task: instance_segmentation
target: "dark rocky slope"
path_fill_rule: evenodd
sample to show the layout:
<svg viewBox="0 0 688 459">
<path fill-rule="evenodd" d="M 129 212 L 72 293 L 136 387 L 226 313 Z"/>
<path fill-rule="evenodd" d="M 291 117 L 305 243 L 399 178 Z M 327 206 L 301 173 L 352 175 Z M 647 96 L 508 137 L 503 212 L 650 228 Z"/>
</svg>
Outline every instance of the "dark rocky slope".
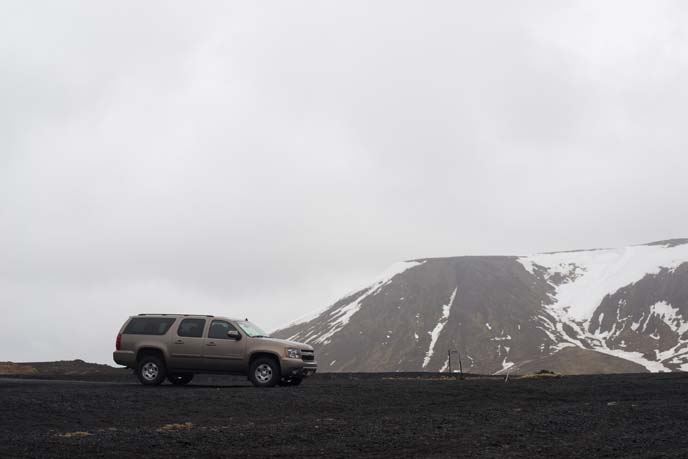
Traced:
<svg viewBox="0 0 688 459">
<path fill-rule="evenodd" d="M 535 255 L 531 257 L 458 257 L 416 260 L 397 266 L 379 281 L 342 299 L 312 320 L 277 331 L 275 336 L 308 342 L 316 347 L 322 371 L 435 371 L 447 369 L 447 352 L 453 350 L 460 352 L 466 370 L 477 373 L 496 373 L 513 366 L 515 370 L 534 362 L 557 363 L 568 372 L 649 371 L 674 371 L 688 368 L 688 272 L 688 240 L 673 240 L 633 247 Z M 561 351 L 571 346 L 596 352 Z"/>
</svg>

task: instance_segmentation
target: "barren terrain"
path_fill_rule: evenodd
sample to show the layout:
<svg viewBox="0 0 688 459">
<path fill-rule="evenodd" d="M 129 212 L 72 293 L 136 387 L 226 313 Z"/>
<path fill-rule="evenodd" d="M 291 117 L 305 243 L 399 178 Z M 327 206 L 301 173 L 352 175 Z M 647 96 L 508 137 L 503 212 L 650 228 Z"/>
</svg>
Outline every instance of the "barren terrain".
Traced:
<svg viewBox="0 0 688 459">
<path fill-rule="evenodd" d="M 493 457 L 685 457 L 688 453 L 688 409 L 688 377 L 681 374 L 608 375 L 518 379 L 477 378 L 460 381 L 433 376 L 420 379 L 413 375 L 377 375 L 359 378 L 354 375 L 320 375 L 295 388 L 254 389 L 241 380 L 217 377 L 203 378 L 188 386 L 144 387 L 124 378 L 118 382 L 0 379 L 0 457 L 217 457 L 314 456 L 347 457 L 358 456 Z"/>
</svg>

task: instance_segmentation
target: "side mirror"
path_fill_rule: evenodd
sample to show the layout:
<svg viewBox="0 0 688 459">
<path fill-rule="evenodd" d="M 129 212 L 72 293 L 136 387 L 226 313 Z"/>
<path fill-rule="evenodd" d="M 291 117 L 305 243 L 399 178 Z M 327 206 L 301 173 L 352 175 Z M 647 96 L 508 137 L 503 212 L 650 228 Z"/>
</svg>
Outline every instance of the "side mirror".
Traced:
<svg viewBox="0 0 688 459">
<path fill-rule="evenodd" d="M 241 334 L 236 330 L 231 330 L 227 332 L 227 334 L 228 338 L 232 339 L 237 340 L 237 341 L 241 339 Z"/>
</svg>

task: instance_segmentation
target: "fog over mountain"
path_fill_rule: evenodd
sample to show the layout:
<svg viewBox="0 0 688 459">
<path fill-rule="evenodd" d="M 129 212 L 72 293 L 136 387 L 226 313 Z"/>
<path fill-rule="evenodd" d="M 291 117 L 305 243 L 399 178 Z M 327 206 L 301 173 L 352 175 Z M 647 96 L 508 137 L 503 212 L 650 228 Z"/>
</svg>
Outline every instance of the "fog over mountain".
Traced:
<svg viewBox="0 0 688 459">
<path fill-rule="evenodd" d="M 143 312 L 186 312 L 248 317 L 272 330 L 336 301 L 344 292 L 361 290 L 380 271 L 396 261 L 472 255 L 500 256 L 482 261 L 489 276 L 505 271 L 542 287 L 518 314 L 548 298 L 553 280 L 506 256 L 593 247 L 619 247 L 688 235 L 688 214 L 685 210 L 688 135 L 684 127 L 688 70 L 688 4 L 676 1 L 546 2 L 288 2 L 93 2 L 5 2 L 0 8 L 0 306 L 4 321 L 0 341 L 0 360 L 31 361 L 78 358 L 109 363 L 116 332 L 128 315 Z M 457 285 L 443 284 L 431 295 L 440 315 Z M 607 305 L 589 320 L 606 331 L 615 306 Z M 649 310 L 628 300 L 629 319 L 636 323 Z M 438 338 L 438 346 L 453 323 L 451 314 Z M 425 272 L 437 263 L 429 262 L 408 272 Z M 427 368 L 439 368 L 444 363 L 437 354 Z M 456 269 L 480 269 L 457 262 Z M 454 301 L 466 301 L 460 287 Z"/>
</svg>

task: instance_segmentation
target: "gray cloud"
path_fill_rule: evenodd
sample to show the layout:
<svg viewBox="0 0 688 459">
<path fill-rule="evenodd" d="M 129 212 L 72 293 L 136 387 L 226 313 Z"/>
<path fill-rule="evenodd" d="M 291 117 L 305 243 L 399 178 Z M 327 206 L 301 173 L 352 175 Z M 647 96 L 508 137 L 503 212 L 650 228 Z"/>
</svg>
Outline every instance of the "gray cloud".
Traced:
<svg viewBox="0 0 688 459">
<path fill-rule="evenodd" d="M 400 259 L 467 254 L 509 254 L 637 243 L 688 234 L 685 121 L 687 64 L 686 9 L 681 2 L 568 2 L 565 7 L 543 2 L 467 2 L 294 2 L 279 4 L 128 2 L 106 5 L 90 2 L 22 2 L 3 6 L 0 24 L 0 309 L 9 325 L 0 337 L 0 359 L 31 360 L 81 357 L 108 362 L 114 334 L 127 315 L 143 311 L 195 312 L 247 316 L 273 328 L 326 304 Z"/>
</svg>

